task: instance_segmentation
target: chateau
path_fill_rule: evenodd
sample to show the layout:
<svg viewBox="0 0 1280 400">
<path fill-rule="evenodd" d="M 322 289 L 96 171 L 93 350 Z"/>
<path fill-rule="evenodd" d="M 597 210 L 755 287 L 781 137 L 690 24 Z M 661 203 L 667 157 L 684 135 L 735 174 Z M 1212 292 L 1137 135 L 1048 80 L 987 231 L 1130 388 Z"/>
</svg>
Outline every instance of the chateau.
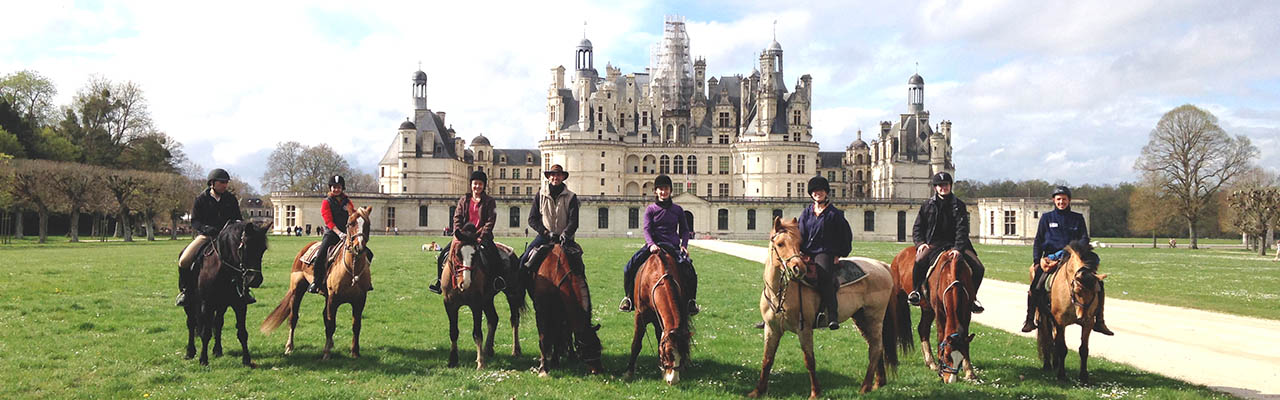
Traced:
<svg viewBox="0 0 1280 400">
<path fill-rule="evenodd" d="M 494 149 L 486 136 L 476 135 L 469 144 L 447 123 L 446 113 L 428 108 L 428 74 L 416 71 L 410 83 L 414 113 L 402 123 L 378 166 L 379 193 L 350 194 L 357 205 L 374 205 L 375 230 L 439 233 L 448 226 L 457 198 L 468 190 L 470 172 L 481 169 L 489 175 L 489 193 L 498 199 L 498 235 L 524 235 L 530 199 L 542 183 L 542 170 L 559 163 L 571 176 L 565 183 L 581 198 L 580 236 L 638 236 L 640 212 L 652 198 L 652 181 L 659 173 L 672 176 L 676 203 L 693 212 L 698 237 L 759 238 L 766 235 L 773 216 L 796 217 L 810 201 L 805 186 L 812 175 L 825 175 L 831 183 L 833 200 L 845 211 L 857 240 L 908 240 L 917 207 L 931 192 L 928 178 L 938 171 L 953 172 L 951 121 L 932 122 L 924 104 L 925 80 L 917 74 L 907 78 L 905 112 L 879 124 L 869 143 L 859 137 L 839 152 L 821 151 L 813 139 L 812 106 L 814 83 L 809 75 L 801 75 L 789 89 L 785 75 L 783 47 L 775 40 L 759 53 L 757 66 L 749 73 L 708 77 L 706 59 L 693 57 L 683 19 L 668 16 L 662 39 L 652 48 L 651 65 L 643 72 L 624 73 L 607 64 L 602 75 L 595 69 L 593 44 L 584 37 L 574 50 L 573 72 L 560 66 L 550 69 L 546 113 L 537 149 Z M 277 228 L 319 223 L 319 193 L 273 193 Z"/>
</svg>

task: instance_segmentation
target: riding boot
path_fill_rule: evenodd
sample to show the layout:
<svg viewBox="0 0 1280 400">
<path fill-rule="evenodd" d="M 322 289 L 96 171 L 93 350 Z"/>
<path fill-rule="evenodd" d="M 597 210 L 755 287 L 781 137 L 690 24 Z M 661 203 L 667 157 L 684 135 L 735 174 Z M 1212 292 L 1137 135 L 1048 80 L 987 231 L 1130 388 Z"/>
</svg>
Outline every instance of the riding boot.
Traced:
<svg viewBox="0 0 1280 400">
<path fill-rule="evenodd" d="M 916 261 L 913 267 L 912 279 L 913 281 L 912 286 L 913 290 L 908 296 L 907 300 L 910 305 L 916 306 L 920 305 L 922 298 L 922 287 L 925 280 L 928 267 L 928 258 L 927 255 Z"/>
<path fill-rule="evenodd" d="M 1105 289 L 1099 281 L 1100 289 L 1098 295 L 1097 294 L 1098 307 L 1095 313 L 1095 323 L 1093 327 L 1093 331 L 1104 334 L 1104 335 L 1113 336 L 1114 332 L 1107 328 L 1104 321 L 1103 316 L 1105 301 Z"/>
<path fill-rule="evenodd" d="M 176 298 L 176 306 L 186 306 L 186 289 L 188 277 L 188 268 L 179 267 L 179 285 L 180 292 Z"/>
<path fill-rule="evenodd" d="M 632 312 L 635 308 L 632 300 L 634 287 L 634 279 L 624 279 L 624 297 L 619 305 L 619 311 L 624 312 Z"/>
<path fill-rule="evenodd" d="M 1035 297 L 1034 292 L 1029 290 L 1027 294 L 1027 307 L 1026 316 L 1023 327 L 1021 329 L 1022 332 L 1031 332 L 1037 328 L 1035 321 L 1036 310 Z"/>
<path fill-rule="evenodd" d="M 433 284 L 429 285 L 428 289 L 432 292 L 438 294 L 442 293 L 441 288 L 441 281 L 443 261 L 447 255 L 449 250 L 449 245 L 447 244 L 439 253 L 437 257 L 437 276 Z"/>
<path fill-rule="evenodd" d="M 827 308 L 828 321 L 827 326 L 830 330 L 834 330 L 839 329 L 838 299 L 836 295 L 838 283 L 833 279 L 829 279 L 830 283 L 824 295 Z"/>
<path fill-rule="evenodd" d="M 313 278 L 308 288 L 308 292 L 313 293 L 320 293 L 326 289 L 324 284 L 326 275 L 326 269 L 325 262 L 318 259 L 313 266 Z M 324 259 L 324 254 L 319 257 Z"/>
<path fill-rule="evenodd" d="M 697 275 L 691 261 L 685 263 L 683 271 L 685 276 L 683 279 L 688 289 L 687 294 L 688 296 L 689 316 L 696 315 L 701 311 L 699 306 L 696 301 L 697 297 L 698 283 Z"/>
</svg>

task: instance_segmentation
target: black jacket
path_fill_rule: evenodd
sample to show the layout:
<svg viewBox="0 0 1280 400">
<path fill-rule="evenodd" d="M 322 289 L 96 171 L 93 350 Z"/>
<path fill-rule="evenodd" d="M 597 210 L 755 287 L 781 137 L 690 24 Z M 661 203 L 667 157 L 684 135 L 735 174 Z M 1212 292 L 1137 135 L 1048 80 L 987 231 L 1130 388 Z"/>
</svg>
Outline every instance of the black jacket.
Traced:
<svg viewBox="0 0 1280 400">
<path fill-rule="evenodd" d="M 952 194 L 945 197 L 935 195 L 931 197 L 922 204 L 913 228 L 913 240 L 916 245 L 925 244 L 932 246 L 941 246 L 961 251 L 973 249 L 969 236 L 969 216 L 965 203 Z"/>
<path fill-rule="evenodd" d="M 194 231 L 202 235 L 215 237 L 226 224 L 227 222 L 241 220 L 241 211 L 236 197 L 228 191 L 221 195 L 221 200 L 215 200 L 211 193 L 212 189 L 208 188 L 195 199 L 191 215 L 191 224 Z"/>
<path fill-rule="evenodd" d="M 800 250 L 809 255 L 824 254 L 831 254 L 837 257 L 846 257 L 851 251 L 852 234 L 851 229 L 842 211 L 830 203 L 820 216 L 815 216 L 812 203 L 804 209 L 799 219 L 799 224 L 803 242 Z"/>
</svg>

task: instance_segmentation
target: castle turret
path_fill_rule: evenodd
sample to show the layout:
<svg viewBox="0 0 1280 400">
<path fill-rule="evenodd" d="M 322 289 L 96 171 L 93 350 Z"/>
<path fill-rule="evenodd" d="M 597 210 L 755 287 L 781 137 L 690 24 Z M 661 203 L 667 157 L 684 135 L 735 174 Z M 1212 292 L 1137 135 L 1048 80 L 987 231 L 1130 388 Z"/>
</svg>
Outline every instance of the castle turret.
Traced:
<svg viewBox="0 0 1280 400">
<path fill-rule="evenodd" d="M 412 93 L 414 108 L 416 110 L 424 110 L 428 108 L 427 101 L 427 74 L 419 69 L 413 75 Z"/>
<path fill-rule="evenodd" d="M 908 112 L 913 114 L 918 113 L 924 110 L 924 80 L 920 75 L 914 74 L 909 78 L 908 85 Z"/>
</svg>

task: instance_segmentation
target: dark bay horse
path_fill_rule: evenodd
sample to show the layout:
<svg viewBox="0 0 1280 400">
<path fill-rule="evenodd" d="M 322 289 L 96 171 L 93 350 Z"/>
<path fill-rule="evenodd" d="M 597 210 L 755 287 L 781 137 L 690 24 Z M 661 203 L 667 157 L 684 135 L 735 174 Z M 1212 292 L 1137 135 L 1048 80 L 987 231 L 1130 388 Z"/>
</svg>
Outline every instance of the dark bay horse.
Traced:
<svg viewBox="0 0 1280 400">
<path fill-rule="evenodd" d="M 659 360 L 664 380 L 671 386 L 679 381 L 679 372 L 684 369 L 689 359 L 692 332 L 688 307 L 680 272 L 675 260 L 665 251 L 652 253 L 636 273 L 634 287 L 638 288 L 635 294 L 636 307 L 633 339 L 630 359 L 626 374 L 628 379 L 634 376 L 636 360 L 641 349 L 647 326 L 653 323 L 658 344 Z"/>
<path fill-rule="evenodd" d="M 976 289 L 967 258 L 955 251 L 947 251 L 938 256 L 935 266 L 926 283 L 930 289 L 921 303 L 921 319 L 917 327 L 925 364 L 932 370 L 939 373 L 940 378 L 947 383 L 954 382 L 961 371 L 965 374 L 964 378 L 970 380 L 977 379 L 971 364 L 969 351 L 971 342 L 975 336 L 969 333 L 972 312 L 971 308 Z M 917 248 L 912 246 L 904 249 L 893 259 L 892 269 L 897 282 L 893 300 L 897 305 L 899 330 L 906 333 L 899 337 L 899 347 L 905 350 L 912 348 L 910 328 L 910 309 L 907 304 L 907 294 L 912 291 L 913 271 Z M 937 363 L 930 352 L 931 346 L 929 338 L 930 326 L 935 320 L 938 336 Z"/>
<path fill-rule="evenodd" d="M 1065 330 L 1067 326 L 1074 324 L 1081 326 L 1081 337 L 1078 351 L 1080 358 L 1080 367 L 1079 378 L 1082 384 L 1089 384 L 1087 361 L 1089 352 L 1089 339 L 1095 322 L 1096 312 L 1100 304 L 1101 283 L 1108 275 L 1097 273 L 1100 259 L 1087 241 L 1081 240 L 1070 244 L 1065 248 L 1069 256 L 1058 267 L 1049 284 L 1050 303 L 1046 309 L 1042 304 L 1038 312 L 1039 326 L 1037 333 L 1039 354 L 1045 370 L 1056 369 L 1058 379 L 1066 379 L 1065 362 L 1067 351 L 1065 340 Z"/>
<path fill-rule="evenodd" d="M 779 217 L 775 217 L 770 236 L 769 255 L 765 262 L 763 275 L 764 283 L 760 301 L 760 311 L 765 324 L 765 344 L 760 377 L 754 390 L 746 395 L 752 398 L 759 397 L 767 392 L 769 375 L 780 340 L 787 330 L 796 333 L 799 339 L 811 385 L 811 398 L 818 398 L 821 390 L 817 379 L 813 340 L 813 323 L 819 308 L 820 296 L 814 288 L 802 284 L 806 262 L 800 249 L 801 235 L 795 217 L 785 222 Z M 853 262 L 862 267 L 867 276 L 855 282 L 841 286 L 837 291 L 838 309 L 837 322 L 852 318 L 868 345 L 868 364 L 860 392 L 866 393 L 886 385 L 886 366 L 897 369 L 898 359 L 893 346 L 898 337 L 895 306 L 889 299 L 895 283 L 887 265 L 880 261 L 862 257 L 841 258 L 841 262 Z M 837 351 L 836 356 L 844 355 Z"/>
<path fill-rule="evenodd" d="M 586 363 L 591 374 L 600 374 L 603 369 L 601 362 L 602 346 L 596 331 L 597 327 L 591 327 L 591 316 L 581 305 L 587 293 L 578 293 L 575 288 L 587 286 L 575 284 L 574 280 L 584 279 L 571 272 L 569 262 L 562 246 L 556 243 L 533 274 L 529 289 L 534 305 L 539 336 L 540 358 L 537 370 L 542 377 L 549 376 L 549 369 L 558 364 L 560 356 L 567 354 L 571 345 L 577 350 L 579 358 Z"/>
<path fill-rule="evenodd" d="M 500 292 L 505 293 L 510 309 L 510 321 L 513 331 L 513 356 L 520 357 L 519 324 L 520 316 L 525 307 L 525 293 L 515 272 L 517 267 L 513 254 L 507 254 L 505 260 L 493 260 L 489 262 L 506 262 L 504 281 L 509 284 L 502 291 L 495 287 L 481 261 L 480 249 L 476 244 L 464 243 L 455 240 L 450 246 L 450 252 L 456 251 L 456 258 L 451 254 L 445 256 L 441 280 L 441 286 L 446 312 L 450 321 L 449 335 L 452 342 L 448 367 L 458 366 L 458 311 L 463 305 L 470 308 L 473 318 L 472 336 L 477 348 L 477 369 L 484 369 L 487 357 L 494 354 L 494 336 L 498 322 L 493 296 Z M 481 332 L 481 323 L 487 317 L 488 337 Z M 499 252 L 508 253 L 507 249 L 500 247 Z"/>
<path fill-rule="evenodd" d="M 237 337 L 241 345 L 242 364 L 251 368 L 256 368 L 256 364 L 252 362 L 247 342 L 248 336 L 245 323 L 247 305 L 243 301 L 238 291 L 260 286 L 262 279 L 262 257 L 267 248 L 267 233 L 270 229 L 270 223 L 263 227 L 247 222 L 233 222 L 224 227 L 211 244 L 211 251 L 196 263 L 198 270 L 195 284 L 190 286 L 196 293 L 189 293 L 185 309 L 188 332 L 188 341 L 185 358 L 190 359 L 195 355 L 194 337 L 199 334 L 203 343 L 199 361 L 200 365 L 208 365 L 209 340 L 216 334 L 214 357 L 222 356 L 221 337 L 224 317 L 228 306 L 235 312 L 236 318 Z"/>
<path fill-rule="evenodd" d="M 336 311 L 343 304 L 351 304 L 353 335 L 350 354 L 354 359 L 360 357 L 359 341 L 362 324 L 362 314 L 371 285 L 370 261 L 365 252 L 369 240 L 371 207 L 364 207 L 351 214 L 345 226 L 346 239 L 340 243 L 342 249 L 331 263 L 325 281 L 326 295 L 323 315 L 326 337 L 322 358 L 328 360 L 334 343 L 333 338 L 336 328 Z M 290 326 L 284 354 L 289 355 L 294 351 L 294 336 L 301 303 L 311 280 L 315 279 L 312 265 L 303 262 L 304 255 L 319 242 L 311 242 L 303 247 L 295 258 L 290 274 L 288 290 L 278 306 L 269 314 L 260 327 L 262 333 L 269 333 L 278 327 L 287 316 Z M 315 255 L 322 258 L 328 255 Z"/>
</svg>

